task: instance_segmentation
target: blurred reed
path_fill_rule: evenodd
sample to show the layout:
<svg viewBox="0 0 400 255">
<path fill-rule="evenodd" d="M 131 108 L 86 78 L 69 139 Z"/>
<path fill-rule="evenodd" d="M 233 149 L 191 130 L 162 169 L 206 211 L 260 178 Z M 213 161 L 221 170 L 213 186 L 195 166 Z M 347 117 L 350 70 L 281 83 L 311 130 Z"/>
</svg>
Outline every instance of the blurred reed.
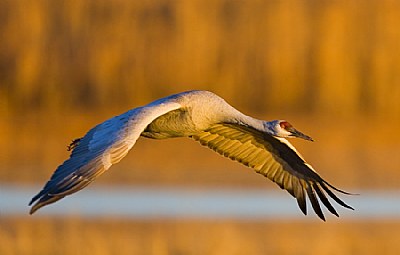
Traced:
<svg viewBox="0 0 400 255">
<path fill-rule="evenodd" d="M 215 220 L 180 220 L 132 221 L 109 218 L 98 220 L 86 220 L 78 218 L 13 218 L 1 217 L 0 222 L 0 251 L 2 255 L 21 254 L 39 255 L 52 254 L 91 254 L 95 255 L 118 254 L 174 255 L 183 254 L 189 255 L 238 254 L 282 254 L 340 254 L 344 255 L 357 254 L 370 255 L 374 254 L 391 255 L 398 254 L 399 246 L 398 237 L 400 233 L 400 225 L 398 221 L 385 220 L 381 221 L 339 221 L 333 220 L 327 223 L 302 221 L 249 221 Z"/>
<path fill-rule="evenodd" d="M 322 114 L 352 115 L 371 113 L 398 117 L 400 113 L 400 31 L 400 2 L 391 0 L 341 1 L 295 1 L 263 1 L 259 0 L 243 1 L 220 0 L 208 1 L 197 0 L 187 1 L 159 0 L 132 1 L 118 0 L 64 0 L 58 1 L 0 0 L 0 90 L 1 112 L 15 110 L 22 113 L 37 110 L 102 108 L 117 104 L 125 107 L 144 103 L 155 98 L 174 92 L 196 88 L 213 90 L 240 107 L 263 113 L 271 109 Z"/>
</svg>

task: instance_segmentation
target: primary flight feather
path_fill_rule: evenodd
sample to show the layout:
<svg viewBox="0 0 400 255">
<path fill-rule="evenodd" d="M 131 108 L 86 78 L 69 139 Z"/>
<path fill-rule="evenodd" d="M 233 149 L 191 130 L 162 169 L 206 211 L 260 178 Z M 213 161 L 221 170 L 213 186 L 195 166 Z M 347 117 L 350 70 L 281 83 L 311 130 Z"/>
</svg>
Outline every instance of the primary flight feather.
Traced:
<svg viewBox="0 0 400 255">
<path fill-rule="evenodd" d="M 140 136 L 155 139 L 162 139 L 176 137 L 189 137 L 197 141 L 224 156 L 250 167 L 279 185 L 283 189 L 287 190 L 297 201 L 299 208 L 306 214 L 306 197 L 308 197 L 315 212 L 321 219 L 325 220 L 319 201 L 334 215 L 338 214 L 328 199 L 329 197 L 345 208 L 353 209 L 334 194 L 331 189 L 346 194 L 322 179 L 285 138 L 292 137 L 297 137 L 313 141 L 310 137 L 297 130 L 289 123 L 283 120 L 265 121 L 256 119 L 243 114 L 231 106 L 220 97 L 209 91 L 188 91 L 157 100 L 147 105 L 133 109 L 107 120 L 91 129 L 84 137 L 74 140 L 69 148 L 72 152 L 69 159 L 59 166 L 41 191 L 33 197 L 29 205 L 33 205 L 30 211 L 31 214 L 40 208 L 56 201 L 85 187 L 101 174 L 123 158 L 133 146 Z"/>
</svg>

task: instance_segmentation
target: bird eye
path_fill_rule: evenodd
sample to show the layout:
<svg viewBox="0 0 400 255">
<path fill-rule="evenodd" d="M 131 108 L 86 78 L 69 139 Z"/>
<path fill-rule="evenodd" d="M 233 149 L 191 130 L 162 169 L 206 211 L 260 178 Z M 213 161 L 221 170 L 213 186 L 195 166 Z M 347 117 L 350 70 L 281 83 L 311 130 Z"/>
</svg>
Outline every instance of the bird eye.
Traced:
<svg viewBox="0 0 400 255">
<path fill-rule="evenodd" d="M 285 121 L 281 121 L 283 122 L 280 122 L 280 127 L 286 130 L 288 128 L 292 127 L 292 126 L 289 122 Z"/>
</svg>

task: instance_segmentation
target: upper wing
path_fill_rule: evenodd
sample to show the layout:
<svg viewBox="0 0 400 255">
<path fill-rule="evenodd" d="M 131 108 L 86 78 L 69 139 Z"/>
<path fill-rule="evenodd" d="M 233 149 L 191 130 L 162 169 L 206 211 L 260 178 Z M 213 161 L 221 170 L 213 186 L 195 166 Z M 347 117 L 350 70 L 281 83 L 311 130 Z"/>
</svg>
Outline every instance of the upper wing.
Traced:
<svg viewBox="0 0 400 255">
<path fill-rule="evenodd" d="M 170 111 L 180 108 L 180 103 L 172 102 L 166 102 L 154 103 L 144 107 L 136 108 L 118 116 L 116 116 L 100 124 L 93 128 L 80 140 L 78 145 L 73 150 L 69 159 L 58 167 L 44 187 L 31 201 L 29 205 L 37 201 L 30 211 L 31 214 L 43 206 L 54 202 L 85 187 L 110 167 L 121 160 L 133 146 L 143 130 L 156 118 Z"/>
<path fill-rule="evenodd" d="M 324 194 L 323 190 L 333 199 L 339 204 L 347 208 L 353 209 L 337 197 L 329 188 L 336 190 L 343 193 L 347 193 L 337 189 L 324 180 L 307 164 L 286 139 L 274 137 L 249 127 L 236 124 L 221 123 L 213 125 L 212 127 L 190 137 L 196 140 L 224 156 L 228 157 L 254 169 L 259 173 L 267 177 L 276 183 L 283 189 L 287 190 L 291 195 L 297 199 L 297 203 L 305 215 L 307 213 L 306 204 L 306 194 L 307 194 L 316 213 L 321 219 L 325 220 L 318 201 L 317 196 L 332 214 L 339 216 Z"/>
</svg>

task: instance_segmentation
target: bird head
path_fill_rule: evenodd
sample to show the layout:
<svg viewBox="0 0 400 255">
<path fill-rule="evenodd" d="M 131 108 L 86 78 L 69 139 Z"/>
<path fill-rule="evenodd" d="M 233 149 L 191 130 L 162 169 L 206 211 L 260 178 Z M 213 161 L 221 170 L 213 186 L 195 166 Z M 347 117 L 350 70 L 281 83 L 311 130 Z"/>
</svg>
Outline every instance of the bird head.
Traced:
<svg viewBox="0 0 400 255">
<path fill-rule="evenodd" d="M 301 138 L 306 140 L 313 141 L 311 137 L 304 134 L 293 127 L 288 121 L 284 120 L 274 120 L 276 121 L 269 122 L 270 130 L 272 129 L 273 132 L 275 136 L 286 138 L 295 137 Z"/>
</svg>

